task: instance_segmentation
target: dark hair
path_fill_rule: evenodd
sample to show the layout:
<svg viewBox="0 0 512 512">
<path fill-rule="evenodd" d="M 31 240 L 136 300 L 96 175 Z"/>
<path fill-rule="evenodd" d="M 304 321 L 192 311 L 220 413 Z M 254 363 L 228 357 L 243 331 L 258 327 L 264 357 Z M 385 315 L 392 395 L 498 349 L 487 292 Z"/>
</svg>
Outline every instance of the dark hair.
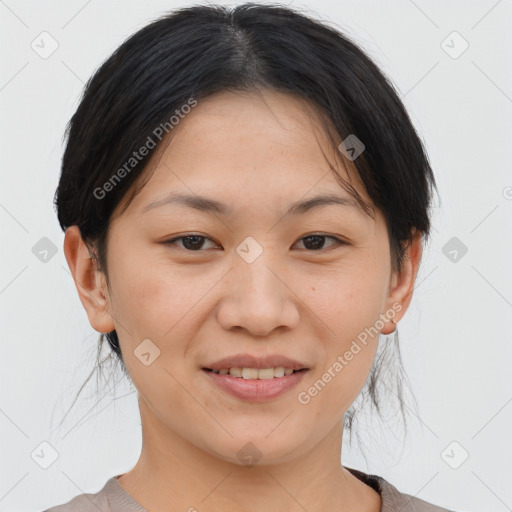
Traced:
<svg viewBox="0 0 512 512">
<path fill-rule="evenodd" d="M 308 101 L 324 121 L 325 131 L 336 146 L 353 133 L 366 147 L 353 162 L 372 203 L 383 212 L 388 229 L 393 270 L 401 270 L 406 245 L 412 241 L 412 228 L 416 228 L 426 240 L 430 232 L 429 208 L 435 180 L 424 148 L 391 82 L 359 47 L 339 31 L 285 6 L 248 3 L 236 7 L 198 5 L 177 10 L 152 22 L 127 39 L 101 66 L 87 83 L 81 101 L 66 130 L 67 142 L 62 162 L 62 171 L 55 198 L 59 222 L 62 229 L 76 225 L 108 282 L 107 259 L 107 235 L 113 212 L 123 198 L 128 197 L 122 213 L 144 184 L 138 179 L 160 143 L 119 179 L 119 171 L 139 148 L 155 137 L 155 128 L 169 125 L 169 118 L 192 98 L 198 101 L 218 92 L 269 89 L 295 95 Z M 361 397 L 368 397 L 379 411 L 377 378 L 383 370 L 383 361 L 378 356 Z M 336 178 L 370 216 L 374 209 L 333 169 Z M 116 331 L 105 334 L 126 375 Z M 104 200 L 94 193 L 114 178 L 115 183 Z M 353 407 L 345 417 L 346 427 L 350 430 L 355 412 Z M 402 413 L 401 378 L 399 374 L 398 385 Z M 401 364 L 396 337 L 397 362 Z"/>
</svg>

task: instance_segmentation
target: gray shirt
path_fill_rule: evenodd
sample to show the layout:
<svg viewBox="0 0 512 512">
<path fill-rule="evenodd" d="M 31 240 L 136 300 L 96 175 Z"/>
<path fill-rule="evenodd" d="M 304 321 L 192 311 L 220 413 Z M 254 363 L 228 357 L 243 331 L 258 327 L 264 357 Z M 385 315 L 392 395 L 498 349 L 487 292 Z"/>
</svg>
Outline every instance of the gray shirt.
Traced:
<svg viewBox="0 0 512 512">
<path fill-rule="evenodd" d="M 110 478 L 99 492 L 94 494 L 84 494 L 77 496 L 67 503 L 47 509 L 43 512 L 147 512 L 119 483 L 117 479 L 119 475 Z M 452 512 L 447 509 L 431 504 L 413 496 L 399 492 L 395 487 L 381 477 L 364 473 L 360 471 L 343 466 L 360 480 L 374 489 L 380 494 L 382 503 L 380 512 Z"/>
</svg>

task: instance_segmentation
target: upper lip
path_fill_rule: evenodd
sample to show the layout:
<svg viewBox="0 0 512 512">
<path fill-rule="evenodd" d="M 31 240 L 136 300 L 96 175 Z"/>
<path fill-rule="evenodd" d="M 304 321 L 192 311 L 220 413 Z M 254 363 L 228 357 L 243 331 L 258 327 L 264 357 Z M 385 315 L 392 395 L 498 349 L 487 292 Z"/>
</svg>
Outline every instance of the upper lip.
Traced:
<svg viewBox="0 0 512 512">
<path fill-rule="evenodd" d="M 255 356 L 248 354 L 240 354 L 232 356 L 226 357 L 209 364 L 203 367 L 209 369 L 217 371 L 221 369 L 232 368 L 253 368 L 262 369 L 276 367 L 290 368 L 294 370 L 308 369 L 307 365 L 299 361 L 278 354 L 263 356 Z"/>
</svg>

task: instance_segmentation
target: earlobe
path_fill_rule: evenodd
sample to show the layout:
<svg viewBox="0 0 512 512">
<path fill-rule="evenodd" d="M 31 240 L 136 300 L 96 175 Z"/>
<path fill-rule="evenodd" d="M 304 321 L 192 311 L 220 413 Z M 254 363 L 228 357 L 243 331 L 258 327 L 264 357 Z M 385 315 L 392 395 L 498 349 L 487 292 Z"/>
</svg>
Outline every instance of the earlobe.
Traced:
<svg viewBox="0 0 512 512">
<path fill-rule="evenodd" d="M 416 278 L 422 254 L 422 234 L 413 228 L 413 240 L 408 245 L 405 251 L 402 268 L 399 273 L 394 273 L 391 282 L 390 292 L 386 304 L 386 311 L 392 309 L 396 312 L 399 304 L 399 310 L 394 317 L 394 322 L 397 323 L 405 314 L 411 302 Z M 391 333 L 394 328 L 393 322 L 389 322 L 390 332 Z M 383 334 L 389 334 L 385 332 L 383 328 Z"/>
<path fill-rule="evenodd" d="M 80 300 L 86 311 L 91 326 L 97 331 L 103 333 L 109 332 L 115 329 L 115 325 L 110 310 L 110 306 L 108 298 L 108 292 L 105 280 L 104 274 L 97 269 L 96 263 L 92 257 L 87 246 L 81 236 L 78 226 L 71 226 L 66 229 L 64 244 L 64 253 L 78 292 Z"/>
</svg>

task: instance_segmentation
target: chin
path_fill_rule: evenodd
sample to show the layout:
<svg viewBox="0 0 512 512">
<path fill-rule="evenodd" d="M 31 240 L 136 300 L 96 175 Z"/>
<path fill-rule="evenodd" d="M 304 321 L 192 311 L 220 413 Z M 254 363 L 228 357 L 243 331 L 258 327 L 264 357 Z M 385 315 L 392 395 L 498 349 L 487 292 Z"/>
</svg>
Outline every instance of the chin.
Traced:
<svg viewBox="0 0 512 512">
<path fill-rule="evenodd" d="M 208 450 L 211 454 L 220 459 L 235 465 L 248 467 L 280 464 L 284 462 L 289 461 L 300 455 L 300 452 L 304 451 L 303 439 L 297 439 L 291 438 L 284 428 L 281 435 L 277 435 L 276 431 L 269 435 L 272 429 L 262 431 L 255 430 L 248 432 L 246 431 L 237 435 L 232 431 L 230 432 L 235 436 L 227 442 L 220 445 L 208 442 Z M 274 427 L 279 423 L 274 423 Z"/>
</svg>

